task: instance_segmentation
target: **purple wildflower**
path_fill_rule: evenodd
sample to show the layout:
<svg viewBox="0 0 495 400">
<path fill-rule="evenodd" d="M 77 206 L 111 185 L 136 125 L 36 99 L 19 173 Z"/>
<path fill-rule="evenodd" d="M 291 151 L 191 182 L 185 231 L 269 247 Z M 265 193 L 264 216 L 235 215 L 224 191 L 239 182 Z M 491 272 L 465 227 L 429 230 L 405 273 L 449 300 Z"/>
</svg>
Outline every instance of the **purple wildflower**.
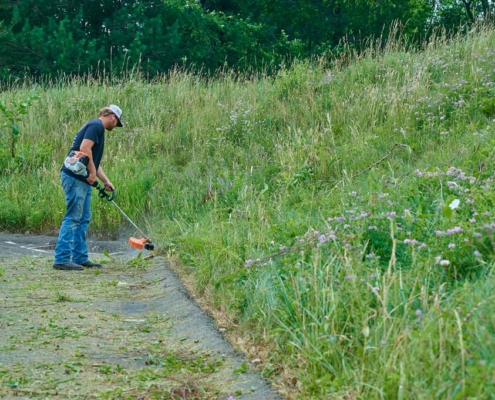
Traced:
<svg viewBox="0 0 495 400">
<path fill-rule="evenodd" d="M 320 244 L 322 244 L 329 241 L 330 239 L 324 235 L 320 235 L 318 239 Z"/>
</svg>

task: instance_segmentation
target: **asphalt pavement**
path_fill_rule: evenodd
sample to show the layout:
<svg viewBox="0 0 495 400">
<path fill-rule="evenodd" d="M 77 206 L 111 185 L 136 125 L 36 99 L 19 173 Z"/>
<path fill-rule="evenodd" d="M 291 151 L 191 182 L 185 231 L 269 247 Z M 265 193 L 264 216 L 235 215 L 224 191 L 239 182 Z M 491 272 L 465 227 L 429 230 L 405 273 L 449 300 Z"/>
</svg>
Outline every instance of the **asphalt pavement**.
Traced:
<svg viewBox="0 0 495 400">
<path fill-rule="evenodd" d="M 251 363 L 228 343 L 216 327 L 213 320 L 192 300 L 176 274 L 168 268 L 168 261 L 157 259 L 155 263 L 157 267 L 155 274 L 145 279 L 163 284 L 162 293 L 159 297 L 138 303 L 132 301 L 124 300 L 107 305 L 110 311 L 115 312 L 114 308 L 124 314 L 138 314 L 159 309 L 177 322 L 174 326 L 172 332 L 181 337 L 189 337 L 198 349 L 227 357 L 228 364 L 235 370 Z M 14 259 L 28 257 L 44 257 L 53 258 L 57 237 L 53 236 L 18 234 L 0 233 L 0 259 Z M 255 371 L 248 368 L 245 374 L 231 375 L 235 377 L 233 384 L 239 394 L 235 396 L 235 400 L 272 400 L 281 399 L 280 395 Z M 137 256 L 140 251 L 129 246 L 125 238 L 117 241 L 87 240 L 90 256 L 97 261 L 103 257 L 104 251 L 115 258 L 131 259 Z M 149 252 L 143 250 L 144 255 Z"/>
<path fill-rule="evenodd" d="M 57 241 L 57 236 L 0 233 L 0 257 L 16 257 L 42 255 L 53 258 L 55 246 Z M 132 256 L 135 250 L 128 246 L 125 240 L 117 241 L 108 241 L 88 239 L 87 242 L 90 254 L 103 254 L 106 250 L 109 254 L 120 255 L 127 255 Z"/>
</svg>

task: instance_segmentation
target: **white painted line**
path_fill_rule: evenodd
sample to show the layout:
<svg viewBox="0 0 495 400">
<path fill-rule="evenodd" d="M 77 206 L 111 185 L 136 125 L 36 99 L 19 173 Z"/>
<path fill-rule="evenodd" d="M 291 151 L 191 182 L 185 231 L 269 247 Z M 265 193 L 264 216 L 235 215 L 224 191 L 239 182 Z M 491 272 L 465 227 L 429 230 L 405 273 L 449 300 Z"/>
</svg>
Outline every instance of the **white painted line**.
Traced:
<svg viewBox="0 0 495 400">
<path fill-rule="evenodd" d="M 20 248 L 34 251 L 39 252 L 46 253 L 50 254 L 52 252 L 50 251 L 49 251 L 33 248 L 26 246 L 21 246 L 13 242 L 9 241 L 5 241 L 6 244 L 9 244 L 14 245 Z"/>
<path fill-rule="evenodd" d="M 26 246 L 18 246 L 21 248 L 34 251 L 45 253 L 51 253 L 51 251 L 42 250 L 28 247 Z"/>
</svg>

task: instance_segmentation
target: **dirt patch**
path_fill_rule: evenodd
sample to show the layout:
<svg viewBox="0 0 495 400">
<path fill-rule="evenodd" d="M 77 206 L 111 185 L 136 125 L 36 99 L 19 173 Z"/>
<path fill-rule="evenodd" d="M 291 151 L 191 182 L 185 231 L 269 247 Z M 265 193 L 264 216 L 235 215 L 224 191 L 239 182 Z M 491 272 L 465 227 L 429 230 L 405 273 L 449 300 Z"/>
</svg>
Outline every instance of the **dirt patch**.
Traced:
<svg viewBox="0 0 495 400">
<path fill-rule="evenodd" d="M 0 273 L 0 398 L 10 399 L 23 398 L 192 399 L 279 399 L 278 395 L 262 377 L 251 369 L 247 361 L 229 345 L 215 327 L 211 319 L 189 298 L 176 275 L 167 268 L 167 261 L 162 258 L 147 258 L 117 243 L 111 248 L 106 244 L 98 246 L 111 254 L 111 259 L 93 250 L 92 259 L 104 262 L 103 269 L 89 269 L 79 272 L 56 271 L 52 268 L 53 252 L 46 247 L 53 245 L 56 238 L 18 235 L 0 236 Z"/>
</svg>

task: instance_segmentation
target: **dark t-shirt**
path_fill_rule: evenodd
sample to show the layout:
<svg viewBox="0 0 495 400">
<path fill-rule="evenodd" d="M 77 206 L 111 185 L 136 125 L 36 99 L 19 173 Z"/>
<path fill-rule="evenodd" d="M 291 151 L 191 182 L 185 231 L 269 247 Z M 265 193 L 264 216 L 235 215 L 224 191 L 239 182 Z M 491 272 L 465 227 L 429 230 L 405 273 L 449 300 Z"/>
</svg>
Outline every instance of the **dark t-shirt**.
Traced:
<svg viewBox="0 0 495 400">
<path fill-rule="evenodd" d="M 76 135 L 69 152 L 73 150 L 79 151 L 83 139 L 88 139 L 94 142 L 92 149 L 92 157 L 96 170 L 98 170 L 103 153 L 105 139 L 104 132 L 105 130 L 102 122 L 98 119 L 94 119 L 87 122 L 79 131 Z M 61 171 L 77 179 L 89 184 L 85 178 L 89 175 L 89 171 L 85 177 L 74 173 L 63 166 L 62 167 Z"/>
</svg>

